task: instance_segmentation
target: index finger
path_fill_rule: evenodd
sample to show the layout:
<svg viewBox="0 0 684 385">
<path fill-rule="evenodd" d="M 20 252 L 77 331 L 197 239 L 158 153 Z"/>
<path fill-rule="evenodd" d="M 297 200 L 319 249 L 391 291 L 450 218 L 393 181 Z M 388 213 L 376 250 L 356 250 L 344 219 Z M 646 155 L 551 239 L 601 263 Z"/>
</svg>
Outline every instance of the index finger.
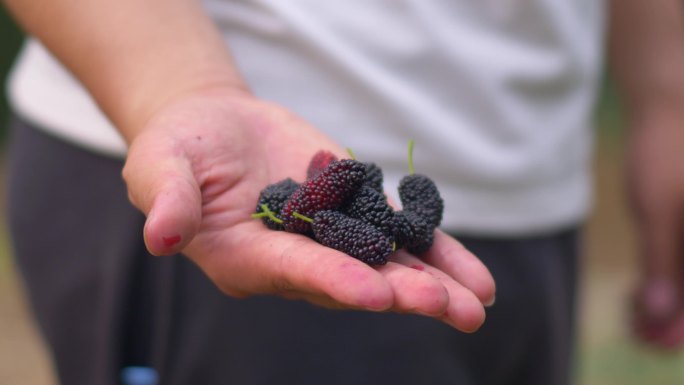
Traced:
<svg viewBox="0 0 684 385">
<path fill-rule="evenodd" d="M 301 235 L 267 230 L 260 223 L 253 222 L 236 225 L 230 230 L 211 236 L 212 240 L 196 239 L 188 250 L 188 255 L 197 263 L 222 291 L 230 295 L 242 296 L 256 294 L 279 294 L 292 291 L 327 296 L 345 306 L 373 310 L 385 310 L 391 307 L 394 301 L 392 289 L 387 281 L 379 272 L 362 262 L 338 251 L 323 246 Z M 208 234 L 201 234 L 202 239 Z M 204 245 L 214 245 L 208 248 Z"/>
<path fill-rule="evenodd" d="M 436 230 L 433 246 L 423 256 L 424 261 L 441 270 L 468 289 L 473 292 L 482 303 L 487 306 L 493 304 L 495 298 L 496 286 L 493 277 L 485 265 L 473 254 L 454 238 L 446 234 L 440 230 Z"/>
</svg>

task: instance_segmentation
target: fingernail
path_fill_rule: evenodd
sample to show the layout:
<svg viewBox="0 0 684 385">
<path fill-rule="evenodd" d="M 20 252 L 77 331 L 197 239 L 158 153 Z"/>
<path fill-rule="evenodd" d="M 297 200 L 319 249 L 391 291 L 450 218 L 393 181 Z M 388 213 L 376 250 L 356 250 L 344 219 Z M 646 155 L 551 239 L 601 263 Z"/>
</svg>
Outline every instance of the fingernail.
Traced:
<svg viewBox="0 0 684 385">
<path fill-rule="evenodd" d="M 162 237 L 163 242 L 166 247 L 169 248 L 177 244 L 181 241 L 181 236 L 179 235 L 172 235 L 174 236 L 166 237 Z"/>
<path fill-rule="evenodd" d="M 491 299 L 483 304 L 486 307 L 490 307 L 494 305 L 496 297 L 494 295 Z"/>
</svg>

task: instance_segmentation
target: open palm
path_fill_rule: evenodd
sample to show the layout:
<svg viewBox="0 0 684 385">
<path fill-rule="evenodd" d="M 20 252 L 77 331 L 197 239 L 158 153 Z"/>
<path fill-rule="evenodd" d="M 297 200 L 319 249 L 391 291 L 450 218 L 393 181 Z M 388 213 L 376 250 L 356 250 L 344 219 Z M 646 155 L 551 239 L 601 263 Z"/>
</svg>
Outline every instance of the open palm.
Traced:
<svg viewBox="0 0 684 385">
<path fill-rule="evenodd" d="M 289 177 L 302 182 L 309 158 L 319 149 L 328 149 L 343 157 L 342 149 L 320 132 L 278 106 L 259 101 L 248 95 L 215 89 L 198 91 L 174 101 L 155 114 L 143 132 L 132 142 L 124 171 L 131 201 L 147 215 L 144 237 L 148 248 L 154 255 L 167 255 L 181 251 L 201 267 L 214 283 L 226 294 L 238 297 L 260 294 L 273 294 L 304 300 L 327 307 L 418 313 L 438 318 L 463 331 L 474 331 L 481 325 L 485 317 L 482 303 L 492 302 L 495 290 L 492 277 L 479 260 L 451 238 L 440 232 L 436 234 L 434 246 L 422 260 L 399 250 L 386 266 L 373 268 L 340 252 L 324 247 L 301 235 L 269 230 L 259 221 L 251 219 L 260 192 L 266 185 Z"/>
</svg>

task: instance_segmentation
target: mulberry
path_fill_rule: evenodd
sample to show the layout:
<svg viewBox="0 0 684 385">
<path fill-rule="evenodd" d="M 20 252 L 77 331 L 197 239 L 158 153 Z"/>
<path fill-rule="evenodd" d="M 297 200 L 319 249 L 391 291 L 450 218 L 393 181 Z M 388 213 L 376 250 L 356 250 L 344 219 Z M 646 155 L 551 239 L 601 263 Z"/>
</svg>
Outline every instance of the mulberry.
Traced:
<svg viewBox="0 0 684 385">
<path fill-rule="evenodd" d="M 365 163 L 366 167 L 366 179 L 363 185 L 367 185 L 380 193 L 384 193 L 383 182 L 383 174 L 381 168 L 374 163 Z"/>
<path fill-rule="evenodd" d="M 403 177 L 398 187 L 399 195 L 402 205 L 403 210 L 417 213 L 421 216 L 434 228 L 438 227 L 442 219 L 444 207 L 444 202 L 434 182 L 429 178 L 423 175 L 418 174 L 414 174 Z"/>
<path fill-rule="evenodd" d="M 405 248 L 410 252 L 417 255 L 422 254 L 430 248 L 433 242 L 434 236 L 434 228 L 429 225 L 425 219 L 416 213 L 404 210 L 395 212 L 393 220 L 393 233 L 397 248 Z"/>
<path fill-rule="evenodd" d="M 307 179 L 312 179 L 322 172 L 326 168 L 330 165 L 331 162 L 339 160 L 332 152 L 325 150 L 319 150 L 311 159 L 308 166 L 307 171 Z"/>
<path fill-rule="evenodd" d="M 394 212 L 388 203 L 386 196 L 368 185 L 364 184 L 356 194 L 350 198 L 341 211 L 351 217 L 364 221 L 378 228 L 386 235 L 392 235 L 393 231 L 393 226 Z"/>
<path fill-rule="evenodd" d="M 414 173 L 413 154 L 414 141 L 410 140 L 408 148 L 408 157 L 409 175 L 403 177 L 399 184 L 398 190 L 403 210 L 414 212 L 425 219 L 432 228 L 438 227 L 442 219 L 444 207 L 444 202 L 434 182 L 426 176 Z"/>
<path fill-rule="evenodd" d="M 323 245 L 345 253 L 370 265 L 383 265 L 387 263 L 387 259 L 393 251 L 392 241 L 377 228 L 361 220 L 352 218 L 340 212 L 327 210 L 320 211 L 314 216 L 312 227 L 315 239 Z"/>
<path fill-rule="evenodd" d="M 305 182 L 290 196 L 281 212 L 285 230 L 291 232 L 306 234 L 311 229 L 310 224 L 294 216 L 294 211 L 311 219 L 317 211 L 337 209 L 360 188 L 366 176 L 366 170 L 365 165 L 354 160 L 346 159 L 338 161 L 332 161 L 328 167 L 315 177 Z"/>
<path fill-rule="evenodd" d="M 278 217 L 286 202 L 289 198 L 300 185 L 290 178 L 288 178 L 279 182 L 269 185 L 261 191 L 256 209 L 256 213 L 263 212 L 261 205 L 265 204 L 271 212 L 272 212 Z M 263 222 L 269 229 L 276 230 L 284 230 L 283 225 L 275 222 L 267 216 L 261 217 Z"/>
</svg>

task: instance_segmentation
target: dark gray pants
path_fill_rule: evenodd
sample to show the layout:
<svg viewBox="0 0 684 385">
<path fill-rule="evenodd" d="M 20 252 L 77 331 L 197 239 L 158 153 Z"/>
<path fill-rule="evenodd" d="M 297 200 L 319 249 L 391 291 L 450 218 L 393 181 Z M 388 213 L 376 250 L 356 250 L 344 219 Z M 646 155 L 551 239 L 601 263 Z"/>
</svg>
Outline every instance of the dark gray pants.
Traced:
<svg viewBox="0 0 684 385">
<path fill-rule="evenodd" d="M 304 303 L 263 296 L 239 301 L 221 295 L 194 265 L 181 256 L 154 258 L 146 252 L 141 236 L 144 217 L 129 204 L 120 173 L 123 162 L 94 155 L 38 131 L 16 119 L 11 134 L 9 210 L 14 251 L 38 322 L 51 352 L 62 385 L 117 385 L 121 368 L 130 365 L 149 365 L 160 373 L 161 384 L 206 385 L 253 385 L 304 384 L 317 385 L 450 384 L 459 385 L 512 384 L 567 385 L 572 353 L 578 231 L 572 229 L 542 236 L 508 240 L 461 237 L 461 241 L 488 264 L 498 283 L 497 304 L 487 311 L 487 322 L 475 335 L 465 335 L 431 319 L 417 316 L 324 310 Z"/>
</svg>

